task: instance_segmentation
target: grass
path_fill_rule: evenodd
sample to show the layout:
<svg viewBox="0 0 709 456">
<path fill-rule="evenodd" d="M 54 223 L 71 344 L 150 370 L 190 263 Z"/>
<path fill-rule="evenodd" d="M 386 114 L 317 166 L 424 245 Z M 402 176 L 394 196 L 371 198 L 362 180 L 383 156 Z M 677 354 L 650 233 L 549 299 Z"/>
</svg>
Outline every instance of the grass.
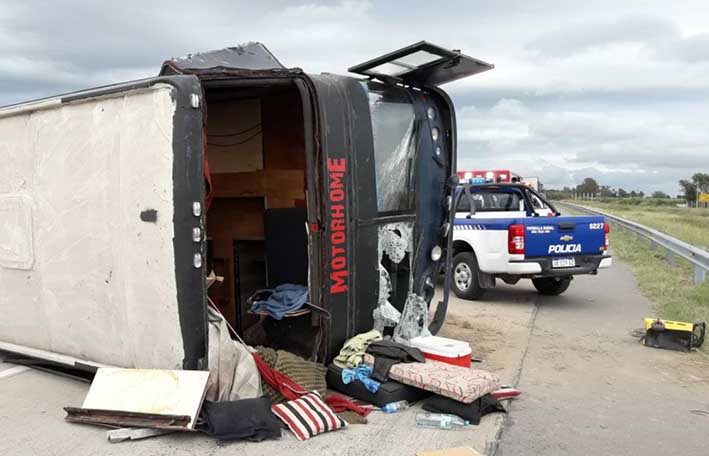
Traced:
<svg viewBox="0 0 709 456">
<path fill-rule="evenodd" d="M 578 201 L 579 204 L 600 209 L 604 211 L 639 223 L 658 230 L 696 246 L 709 247 L 709 209 L 697 208 L 692 209 L 671 207 L 628 205 L 621 202 Z"/>
<path fill-rule="evenodd" d="M 647 240 L 637 238 L 636 235 L 612 226 L 611 237 L 611 250 L 614 256 L 629 264 L 638 282 L 642 294 L 654 303 L 655 316 L 670 320 L 691 322 L 709 320 L 709 279 L 697 287 L 693 282 L 693 268 L 687 261 L 677 258 L 673 263 L 667 262 L 663 249 L 653 250 Z M 647 218 L 663 219 L 665 214 L 650 214 Z M 673 226 L 681 216 L 669 217 L 673 221 L 664 226 Z M 709 219 L 705 216 L 692 214 L 687 216 L 703 218 L 705 224 Z M 679 238 L 677 233 L 669 230 L 661 230 Z M 691 227 L 684 226 L 685 234 L 692 232 Z M 707 233 L 695 234 L 699 238 L 707 238 Z M 709 351 L 706 343 L 702 350 Z M 641 223 L 647 224 L 636 218 L 631 218 Z M 632 217 L 618 213 L 626 218 Z"/>
</svg>

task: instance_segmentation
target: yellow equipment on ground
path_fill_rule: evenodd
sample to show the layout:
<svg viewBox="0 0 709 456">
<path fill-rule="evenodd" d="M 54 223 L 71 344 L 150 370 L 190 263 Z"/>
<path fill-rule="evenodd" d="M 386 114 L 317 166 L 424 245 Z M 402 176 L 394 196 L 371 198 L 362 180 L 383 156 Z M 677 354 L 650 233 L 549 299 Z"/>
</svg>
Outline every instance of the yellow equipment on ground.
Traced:
<svg viewBox="0 0 709 456">
<path fill-rule="evenodd" d="M 645 334 L 642 339 L 643 344 L 650 347 L 682 351 L 688 351 L 694 348 L 700 347 L 704 342 L 706 330 L 706 322 L 697 322 L 693 323 L 681 322 L 649 318 L 645 318 L 644 321 Z"/>
</svg>

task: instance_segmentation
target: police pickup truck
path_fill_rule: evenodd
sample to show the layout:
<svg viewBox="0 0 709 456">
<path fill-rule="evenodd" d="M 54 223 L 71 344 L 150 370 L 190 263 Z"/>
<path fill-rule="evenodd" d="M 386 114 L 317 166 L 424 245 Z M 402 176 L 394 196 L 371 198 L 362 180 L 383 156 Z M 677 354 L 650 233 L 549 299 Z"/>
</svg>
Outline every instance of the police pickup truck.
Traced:
<svg viewBox="0 0 709 456">
<path fill-rule="evenodd" d="M 485 289 L 494 287 L 498 278 L 509 284 L 515 284 L 521 279 L 530 279 L 539 293 L 546 295 L 559 295 L 568 288 L 574 275 L 583 274 L 597 274 L 598 269 L 609 268 L 613 261 L 608 251 L 609 243 L 609 226 L 603 217 L 595 216 L 570 217 L 561 215 L 543 196 L 525 184 L 489 183 L 473 183 L 460 184 L 457 188 L 453 244 L 452 281 L 453 290 L 458 297 L 473 300 L 480 298 Z"/>
</svg>

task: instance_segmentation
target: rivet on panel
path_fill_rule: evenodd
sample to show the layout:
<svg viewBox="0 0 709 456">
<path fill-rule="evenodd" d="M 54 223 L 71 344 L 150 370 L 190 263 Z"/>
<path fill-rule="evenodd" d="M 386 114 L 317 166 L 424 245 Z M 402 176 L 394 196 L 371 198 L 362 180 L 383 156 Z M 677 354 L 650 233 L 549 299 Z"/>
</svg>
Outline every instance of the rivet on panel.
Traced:
<svg viewBox="0 0 709 456">
<path fill-rule="evenodd" d="M 198 243 L 202 241 L 202 231 L 200 227 L 194 227 L 192 233 L 192 240 L 196 243 Z"/>
<path fill-rule="evenodd" d="M 191 94 L 190 99 L 191 106 L 196 109 L 200 107 L 200 96 L 197 94 Z"/>
</svg>

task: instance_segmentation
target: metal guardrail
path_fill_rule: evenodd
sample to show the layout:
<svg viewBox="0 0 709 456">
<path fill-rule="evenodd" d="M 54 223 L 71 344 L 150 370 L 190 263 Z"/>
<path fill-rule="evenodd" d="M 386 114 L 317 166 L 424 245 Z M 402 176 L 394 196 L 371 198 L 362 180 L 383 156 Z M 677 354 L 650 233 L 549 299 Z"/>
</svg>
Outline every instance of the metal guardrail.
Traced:
<svg viewBox="0 0 709 456">
<path fill-rule="evenodd" d="M 659 231 L 629 220 L 594 209 L 572 203 L 562 202 L 554 202 L 559 206 L 567 206 L 589 214 L 602 216 L 612 223 L 634 233 L 640 237 L 648 239 L 651 241 L 653 248 L 663 247 L 666 251 L 666 260 L 673 261 L 676 255 L 690 262 L 694 267 L 694 283 L 699 284 L 705 281 L 707 272 L 709 269 L 709 252 L 701 248 L 677 239 Z"/>
</svg>

